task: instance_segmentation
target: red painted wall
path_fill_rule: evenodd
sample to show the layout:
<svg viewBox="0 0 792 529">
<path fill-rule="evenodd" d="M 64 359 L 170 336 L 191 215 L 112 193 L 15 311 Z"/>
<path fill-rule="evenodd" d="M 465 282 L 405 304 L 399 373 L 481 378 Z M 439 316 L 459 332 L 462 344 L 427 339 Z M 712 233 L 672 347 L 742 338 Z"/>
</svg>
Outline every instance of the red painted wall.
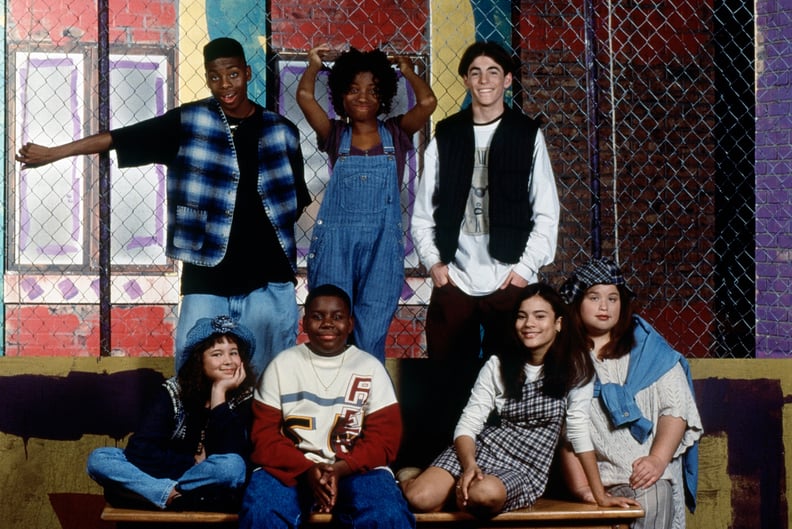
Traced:
<svg viewBox="0 0 792 529">
<path fill-rule="evenodd" d="M 97 41 L 98 26 L 97 3 L 93 2 L 66 1 L 56 2 L 21 0 L 9 0 L 10 18 L 14 23 L 7 26 L 9 40 L 28 40 L 65 47 L 74 42 L 93 43 Z M 177 4 L 176 0 L 110 0 L 109 9 L 110 43 L 133 44 L 148 44 L 152 43 L 171 44 L 176 43 L 177 28 L 176 24 Z"/>
</svg>

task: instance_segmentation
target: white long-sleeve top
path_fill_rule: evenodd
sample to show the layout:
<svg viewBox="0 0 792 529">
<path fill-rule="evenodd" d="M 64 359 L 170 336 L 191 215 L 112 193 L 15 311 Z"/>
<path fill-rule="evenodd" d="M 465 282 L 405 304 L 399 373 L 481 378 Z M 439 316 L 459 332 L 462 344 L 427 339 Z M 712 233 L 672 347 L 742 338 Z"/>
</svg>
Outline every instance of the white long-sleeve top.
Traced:
<svg viewBox="0 0 792 529">
<path fill-rule="evenodd" d="M 454 439 L 460 436 L 465 435 L 474 439 L 483 429 L 492 409 L 500 412 L 505 402 L 504 387 L 500 372 L 500 358 L 493 354 L 486 362 L 480 371 L 468 401 L 455 428 Z M 571 441 L 579 443 L 590 443 L 589 436 L 589 416 L 594 384 L 593 380 L 583 386 L 572 389 L 566 397 L 566 437 Z M 526 382 L 534 382 L 541 374 L 542 366 L 537 366 L 525 364 Z"/>
<path fill-rule="evenodd" d="M 590 435 L 585 438 L 569 439 L 575 452 L 596 451 L 602 481 L 605 486 L 629 482 L 634 461 L 649 454 L 657 432 L 657 425 L 661 416 L 668 415 L 684 419 L 687 424 L 683 437 L 674 454 L 675 459 L 691 446 L 700 438 L 703 430 L 701 419 L 682 367 L 677 364 L 656 381 L 636 394 L 635 401 L 641 411 L 653 424 L 652 432 L 644 443 L 637 442 L 628 428 L 613 429 L 608 413 L 598 397 L 588 406 Z M 597 376 L 603 384 L 610 383 L 624 384 L 629 369 L 630 355 L 615 359 L 600 359 L 592 352 L 592 358 Z M 674 469 L 670 464 L 663 474 L 662 479 L 671 479 Z M 591 391 L 589 398 L 594 397 Z"/>
<path fill-rule="evenodd" d="M 489 236 L 488 226 L 481 230 L 465 229 L 464 223 L 476 215 L 467 210 L 459 236 L 458 249 L 452 262 L 448 263 L 450 278 L 462 291 L 471 296 L 478 296 L 490 294 L 498 289 L 512 270 L 531 283 L 536 282 L 538 270 L 543 266 L 552 263 L 556 250 L 560 208 L 556 184 L 543 134 L 540 129 L 536 135 L 533 154 L 533 171 L 528 193 L 532 205 L 534 225 L 521 258 L 516 264 L 503 263 L 491 257 L 488 250 Z M 423 175 L 419 183 L 411 223 L 411 231 L 418 255 L 427 270 L 440 261 L 439 251 L 435 243 L 434 196 L 438 189 L 438 157 L 436 139 L 433 138 L 425 151 Z M 486 155 L 492 136 L 500 120 L 490 124 L 474 126 L 476 145 L 480 160 L 486 165 Z"/>
</svg>

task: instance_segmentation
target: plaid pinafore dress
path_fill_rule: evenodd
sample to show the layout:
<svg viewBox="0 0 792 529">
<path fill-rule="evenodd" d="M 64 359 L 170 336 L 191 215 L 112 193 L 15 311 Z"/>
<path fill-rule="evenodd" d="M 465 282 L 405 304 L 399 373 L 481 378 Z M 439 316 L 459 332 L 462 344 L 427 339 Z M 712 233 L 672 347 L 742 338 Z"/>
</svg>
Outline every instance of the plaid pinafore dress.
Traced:
<svg viewBox="0 0 792 529">
<path fill-rule="evenodd" d="M 479 467 L 484 473 L 498 477 L 505 485 L 507 496 L 503 511 L 509 511 L 530 506 L 542 495 L 547 484 L 549 471 L 565 417 L 566 398 L 550 398 L 541 391 L 542 379 L 524 384 L 521 400 L 507 398 L 501 410 L 498 424 L 488 424 L 476 438 L 476 460 Z M 462 468 L 452 445 L 436 458 L 432 465 L 445 469 L 457 479 L 462 475 Z"/>
</svg>

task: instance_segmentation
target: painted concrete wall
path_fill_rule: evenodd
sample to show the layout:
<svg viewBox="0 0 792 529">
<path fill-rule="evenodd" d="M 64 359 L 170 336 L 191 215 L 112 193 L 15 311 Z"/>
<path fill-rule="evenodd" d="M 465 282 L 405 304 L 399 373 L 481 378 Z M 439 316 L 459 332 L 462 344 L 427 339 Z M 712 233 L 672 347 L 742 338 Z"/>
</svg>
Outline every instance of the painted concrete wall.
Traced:
<svg viewBox="0 0 792 529">
<path fill-rule="evenodd" d="M 136 424 L 145 394 L 160 383 L 173 367 L 170 359 L 107 358 L 103 359 L 49 359 L 45 362 L 30 358 L 1 358 L 0 363 L 0 393 L 5 401 L 0 413 L 0 510 L 3 527 L 34 529 L 87 529 L 112 527 L 98 519 L 103 504 L 101 489 L 86 476 L 84 468 L 86 457 L 94 447 L 124 444 L 132 424 Z M 792 469 L 792 360 L 691 360 L 698 402 L 706 434 L 701 443 L 698 513 L 687 518 L 690 529 L 779 529 L 787 527 L 791 515 L 787 499 L 792 491 L 787 476 Z M 402 400 L 410 391 L 415 371 L 402 362 L 424 362 L 420 360 L 387 361 Z"/>
</svg>

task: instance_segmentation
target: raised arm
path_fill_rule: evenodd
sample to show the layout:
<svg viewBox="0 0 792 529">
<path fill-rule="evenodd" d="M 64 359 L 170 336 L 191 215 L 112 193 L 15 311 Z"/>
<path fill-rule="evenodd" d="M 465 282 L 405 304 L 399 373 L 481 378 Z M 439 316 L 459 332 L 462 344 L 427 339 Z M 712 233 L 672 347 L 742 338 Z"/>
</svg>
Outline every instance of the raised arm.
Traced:
<svg viewBox="0 0 792 529">
<path fill-rule="evenodd" d="M 400 125 L 401 129 L 408 134 L 413 134 L 423 127 L 437 106 L 437 100 L 435 95 L 429 85 L 419 76 L 414 72 L 412 61 L 407 57 L 403 56 L 399 56 L 396 60 L 399 69 L 412 88 L 416 98 L 416 103 L 402 118 Z"/>
<path fill-rule="evenodd" d="M 110 132 L 101 132 L 79 140 L 53 147 L 47 147 L 29 142 L 20 148 L 15 158 L 22 163 L 22 169 L 32 168 L 42 166 L 70 156 L 93 154 L 109 151 L 112 147 L 112 138 Z"/>
<path fill-rule="evenodd" d="M 315 88 L 316 78 L 319 72 L 322 68 L 322 56 L 331 50 L 329 46 L 323 45 L 311 49 L 308 54 L 308 66 L 299 81 L 297 91 L 297 102 L 306 119 L 311 127 L 316 133 L 321 142 L 328 137 L 331 129 L 331 122 L 326 112 L 315 99 Z"/>
</svg>

